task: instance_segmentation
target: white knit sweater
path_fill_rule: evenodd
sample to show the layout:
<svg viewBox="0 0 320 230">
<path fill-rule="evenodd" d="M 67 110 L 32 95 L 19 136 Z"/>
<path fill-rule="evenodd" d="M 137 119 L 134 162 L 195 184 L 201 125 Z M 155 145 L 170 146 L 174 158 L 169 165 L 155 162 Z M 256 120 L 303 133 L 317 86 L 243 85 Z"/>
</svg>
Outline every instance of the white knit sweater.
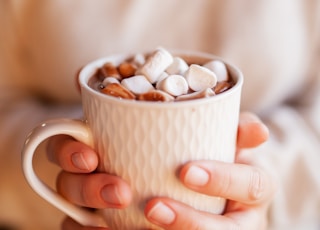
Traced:
<svg viewBox="0 0 320 230">
<path fill-rule="evenodd" d="M 112 1 L 58 0 L 52 1 L 44 0 L 0 1 L 0 173 L 0 223 L 12 223 L 25 229 L 57 229 L 63 215 L 40 198 L 28 187 L 22 175 L 20 167 L 20 151 L 26 134 L 39 122 L 54 117 L 81 117 L 80 97 L 74 85 L 74 76 L 79 68 L 93 59 L 110 54 L 149 50 L 159 46 L 171 49 L 183 49 L 209 52 L 220 56 L 239 67 L 243 71 L 245 78 L 241 109 L 257 112 L 270 127 L 271 133 L 270 141 L 253 151 L 257 162 L 279 178 L 280 188 L 270 210 L 270 229 L 320 229 L 320 178 L 318 170 L 320 161 L 320 1 L 263 0 L 259 1 L 205 0 L 168 0 L 150 1 L 146 0 L 128 1 L 124 0 Z M 40 173 L 52 185 L 58 168 L 47 163 L 45 156 L 41 155 L 36 159 Z"/>
</svg>

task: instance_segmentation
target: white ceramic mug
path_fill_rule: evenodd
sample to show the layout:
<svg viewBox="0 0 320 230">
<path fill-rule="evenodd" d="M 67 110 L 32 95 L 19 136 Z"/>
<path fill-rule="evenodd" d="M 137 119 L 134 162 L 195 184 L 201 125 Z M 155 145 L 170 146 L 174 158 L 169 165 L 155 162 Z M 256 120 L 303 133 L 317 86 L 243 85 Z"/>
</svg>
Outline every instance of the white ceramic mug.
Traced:
<svg viewBox="0 0 320 230">
<path fill-rule="evenodd" d="M 242 73 L 235 67 L 225 62 L 230 75 L 236 83 L 231 89 L 218 95 L 207 98 L 177 102 L 164 103 L 123 100 L 102 94 L 88 86 L 88 81 L 98 68 L 108 61 L 118 64 L 128 57 L 128 55 L 117 55 L 96 60 L 83 68 L 79 75 L 79 81 L 81 89 L 84 117 L 84 121 L 65 119 L 47 121 L 34 129 L 27 138 L 22 154 L 24 174 L 31 187 L 42 197 L 81 224 L 91 226 L 107 226 L 113 229 L 144 229 L 148 228 L 157 229 L 157 227 L 148 222 L 144 215 L 144 206 L 147 200 L 153 197 L 168 197 L 178 200 L 201 210 L 219 214 L 223 212 L 225 205 L 225 199 L 217 197 L 212 197 L 195 192 L 184 187 L 177 177 L 177 170 L 188 161 L 199 160 L 219 160 L 227 162 L 233 162 L 235 153 L 241 91 L 243 80 Z M 34 153 L 38 145 L 46 139 L 57 134 L 66 134 L 94 148 L 99 155 L 98 171 L 119 175 L 130 184 L 133 195 L 132 203 L 125 210 L 109 209 L 102 209 L 95 212 L 90 212 L 69 202 L 40 180 L 34 171 L 32 163 Z M 172 55 L 183 57 L 188 63 L 195 63 L 202 64 L 210 60 L 217 59 L 223 61 L 218 57 L 206 53 L 182 52 L 176 52 Z"/>
</svg>

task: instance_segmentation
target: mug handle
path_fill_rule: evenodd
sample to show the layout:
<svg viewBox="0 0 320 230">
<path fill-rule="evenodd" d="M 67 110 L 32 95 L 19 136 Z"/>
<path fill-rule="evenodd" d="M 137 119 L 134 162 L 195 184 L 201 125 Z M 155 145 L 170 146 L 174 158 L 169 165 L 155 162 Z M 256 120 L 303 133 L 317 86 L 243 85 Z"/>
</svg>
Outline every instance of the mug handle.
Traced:
<svg viewBox="0 0 320 230">
<path fill-rule="evenodd" d="M 80 120 L 66 119 L 57 119 L 48 121 L 36 127 L 28 136 L 25 142 L 22 152 L 22 166 L 25 177 L 32 188 L 44 199 L 79 223 L 85 226 L 100 227 L 107 227 L 107 226 L 103 218 L 97 214 L 91 212 L 73 204 L 68 201 L 47 185 L 39 179 L 34 170 L 33 165 L 33 156 L 38 146 L 45 140 L 55 135 L 63 134 L 68 135 L 83 143 L 93 147 L 93 139 L 90 131 L 86 123 Z"/>
</svg>

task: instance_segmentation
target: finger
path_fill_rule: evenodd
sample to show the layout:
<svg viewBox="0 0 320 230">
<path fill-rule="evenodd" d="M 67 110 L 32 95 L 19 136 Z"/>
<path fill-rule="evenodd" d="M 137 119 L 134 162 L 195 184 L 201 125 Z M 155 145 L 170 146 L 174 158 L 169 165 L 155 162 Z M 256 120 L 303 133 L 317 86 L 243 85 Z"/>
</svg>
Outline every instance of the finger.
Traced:
<svg viewBox="0 0 320 230">
<path fill-rule="evenodd" d="M 252 207 L 247 207 L 244 205 L 237 202 L 235 202 L 228 200 L 224 216 L 231 218 L 236 221 L 239 225 L 240 226 L 242 226 L 242 229 L 258 229 L 260 230 L 267 229 L 268 223 L 268 209 L 270 202 L 267 202 L 260 206 Z"/>
<path fill-rule="evenodd" d="M 61 226 L 62 230 L 109 230 L 109 228 L 96 227 L 92 227 L 82 226 L 70 218 L 68 217 L 63 220 L 65 221 L 63 221 Z"/>
<path fill-rule="evenodd" d="M 250 205 L 255 205 L 260 204 L 269 199 L 271 199 L 275 189 L 272 178 L 259 168 L 242 164 L 234 164 L 215 161 L 197 161 L 186 164 L 180 171 L 180 179 L 187 187 L 201 193 L 213 196 L 217 196 L 236 201 Z"/>
<path fill-rule="evenodd" d="M 232 218 L 221 215 L 217 215 L 211 214 L 204 212 L 198 211 L 186 205 L 170 199 L 166 198 L 155 198 L 148 202 L 145 209 L 145 214 L 147 219 L 151 222 L 162 227 L 167 230 L 194 229 L 208 229 L 213 230 L 230 229 L 243 229 Z"/>
<path fill-rule="evenodd" d="M 269 135 L 269 131 L 266 125 L 263 124 L 259 118 L 255 115 L 251 113 L 246 112 L 242 112 L 240 115 L 238 130 L 237 143 L 237 147 L 240 148 L 249 148 L 256 147 L 261 144 L 265 142 L 268 139 Z"/>
<path fill-rule="evenodd" d="M 59 193 L 71 202 L 81 206 L 93 208 L 123 208 L 127 206 L 131 200 L 131 193 L 129 185 L 120 178 L 116 176 L 110 175 L 104 173 L 86 174 L 74 174 L 65 172 L 61 172 L 58 177 L 57 182 L 57 189 Z"/>
<path fill-rule="evenodd" d="M 86 173 L 91 172 L 95 170 L 98 164 L 98 157 L 94 150 L 88 146 L 71 138 L 71 137 L 63 135 L 58 135 L 53 137 L 48 141 L 47 148 L 47 152 L 49 160 L 59 165 L 63 169 L 68 172 L 81 173 Z"/>
</svg>

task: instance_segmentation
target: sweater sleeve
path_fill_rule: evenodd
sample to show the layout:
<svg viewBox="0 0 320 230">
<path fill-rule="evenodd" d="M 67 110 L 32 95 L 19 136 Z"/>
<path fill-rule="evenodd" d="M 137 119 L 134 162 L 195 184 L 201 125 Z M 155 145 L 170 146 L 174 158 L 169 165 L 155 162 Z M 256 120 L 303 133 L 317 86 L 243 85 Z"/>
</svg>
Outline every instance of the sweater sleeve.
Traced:
<svg viewBox="0 0 320 230">
<path fill-rule="evenodd" d="M 270 140 L 259 148 L 253 150 L 258 165 L 265 168 L 277 179 L 278 185 L 278 189 L 275 198 L 271 206 L 269 215 L 270 229 L 274 230 L 283 229 L 307 229 L 314 230 L 319 229 L 320 223 L 319 212 L 320 214 L 320 179 L 319 175 L 320 159 L 320 121 L 319 117 L 320 111 L 320 69 L 319 65 L 320 57 L 320 45 L 315 49 L 314 63 L 310 68 L 312 77 L 304 89 L 297 96 L 287 103 L 277 107 L 263 119 L 270 129 Z"/>
<path fill-rule="evenodd" d="M 0 226 L 3 224 L 19 229 L 47 229 L 49 225 L 53 229 L 59 229 L 64 214 L 59 211 L 37 195 L 29 186 L 26 181 L 22 172 L 21 163 L 21 153 L 22 147 L 28 133 L 37 125 L 48 119 L 55 118 L 81 118 L 82 114 L 80 105 L 52 105 L 42 102 L 35 98 L 15 93 L 17 90 L 12 89 L 10 93 L 4 93 L 3 89 L 0 94 L 0 144 L 1 148 L 0 157 Z M 35 168 L 38 175 L 42 179 L 53 188 L 55 187 L 55 181 L 60 168 L 56 166 L 48 161 L 42 145 L 37 152 L 34 158 Z"/>
</svg>

